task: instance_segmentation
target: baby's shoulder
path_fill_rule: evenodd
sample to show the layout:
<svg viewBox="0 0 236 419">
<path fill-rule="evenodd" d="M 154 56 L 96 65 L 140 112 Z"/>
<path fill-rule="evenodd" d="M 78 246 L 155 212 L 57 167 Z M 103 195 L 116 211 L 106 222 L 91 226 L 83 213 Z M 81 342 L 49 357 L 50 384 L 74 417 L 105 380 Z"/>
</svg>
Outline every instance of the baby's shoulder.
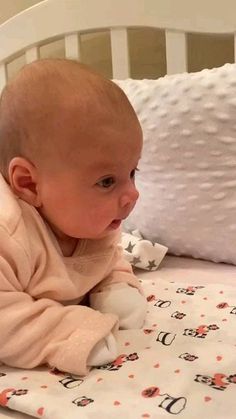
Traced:
<svg viewBox="0 0 236 419">
<path fill-rule="evenodd" d="M 1 175 L 0 178 L 0 227 L 6 231 L 10 235 L 14 234 L 20 221 L 22 213 L 21 208 L 19 204 L 19 200 L 14 194 L 11 189 Z"/>
</svg>

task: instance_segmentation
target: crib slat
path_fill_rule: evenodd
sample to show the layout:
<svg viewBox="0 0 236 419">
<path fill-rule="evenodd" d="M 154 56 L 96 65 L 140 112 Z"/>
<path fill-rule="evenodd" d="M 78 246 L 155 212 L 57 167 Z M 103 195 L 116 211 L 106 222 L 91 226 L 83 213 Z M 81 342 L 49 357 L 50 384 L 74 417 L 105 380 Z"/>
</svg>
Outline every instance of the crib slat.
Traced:
<svg viewBox="0 0 236 419">
<path fill-rule="evenodd" d="M 39 50 L 37 46 L 33 46 L 35 47 L 28 48 L 25 52 L 26 63 L 28 64 L 38 59 L 39 59 Z"/>
<path fill-rule="evenodd" d="M 167 74 L 173 74 L 185 72 L 187 71 L 187 56 L 186 39 L 186 35 L 184 32 L 180 32 L 167 30 L 165 31 L 166 43 L 166 56 L 167 70 Z"/>
<path fill-rule="evenodd" d="M 236 32 L 234 35 L 234 61 L 236 64 Z"/>
<path fill-rule="evenodd" d="M 81 56 L 80 40 L 77 32 L 72 34 L 68 35 L 65 36 L 65 52 L 66 58 L 80 60 Z"/>
<path fill-rule="evenodd" d="M 1 64 L 0 67 L 0 94 L 5 85 L 7 81 L 7 77 L 6 64 Z"/>
<path fill-rule="evenodd" d="M 118 79 L 125 79 L 130 77 L 130 62 L 129 58 L 128 39 L 128 33 L 126 28 L 112 28 L 111 31 L 111 50 L 112 58 L 113 78 Z"/>
</svg>

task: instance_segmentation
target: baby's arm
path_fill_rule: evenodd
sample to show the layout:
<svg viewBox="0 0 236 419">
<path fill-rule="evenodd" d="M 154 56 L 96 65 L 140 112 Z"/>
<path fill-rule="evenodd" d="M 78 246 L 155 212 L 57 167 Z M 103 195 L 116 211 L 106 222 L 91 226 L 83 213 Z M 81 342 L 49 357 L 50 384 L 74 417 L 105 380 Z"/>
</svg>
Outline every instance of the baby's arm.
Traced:
<svg viewBox="0 0 236 419">
<path fill-rule="evenodd" d="M 116 342 L 114 335 L 117 328 L 117 317 L 112 314 L 103 314 L 88 307 L 77 305 L 65 306 L 48 298 L 34 298 L 30 293 L 32 269 L 29 259 L 23 248 L 5 231 L 1 229 L 0 254 L 0 362 L 10 366 L 22 368 L 33 368 L 42 364 L 47 364 L 60 370 L 84 376 L 88 371 L 88 366 L 109 362 L 117 356 Z M 36 282 L 33 289 L 37 289 Z"/>
<path fill-rule="evenodd" d="M 117 255 L 115 264 L 110 274 L 99 284 L 98 284 L 90 294 L 90 306 L 95 309 L 103 313 L 112 313 L 117 315 L 119 319 L 119 324 L 121 329 L 133 329 L 140 328 L 143 326 L 146 314 L 147 304 L 139 282 L 133 273 L 131 265 L 124 259 L 123 250 L 118 244 L 116 251 Z"/>
</svg>

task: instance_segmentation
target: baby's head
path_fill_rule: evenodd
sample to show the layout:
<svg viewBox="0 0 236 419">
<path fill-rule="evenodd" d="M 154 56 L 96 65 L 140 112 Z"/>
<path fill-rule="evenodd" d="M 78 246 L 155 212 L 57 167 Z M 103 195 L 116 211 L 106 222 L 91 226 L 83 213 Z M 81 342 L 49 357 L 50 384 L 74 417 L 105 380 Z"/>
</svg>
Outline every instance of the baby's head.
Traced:
<svg viewBox="0 0 236 419">
<path fill-rule="evenodd" d="M 97 74 L 83 65 L 71 60 L 51 60 L 37 61 L 24 67 L 3 91 L 0 104 L 0 170 L 17 196 L 36 208 L 58 237 L 91 238 L 102 237 L 118 226 L 121 220 L 127 217 L 133 208 L 138 197 L 134 182 L 135 171 L 142 150 L 142 132 L 136 114 L 124 93 L 117 85 Z"/>
</svg>

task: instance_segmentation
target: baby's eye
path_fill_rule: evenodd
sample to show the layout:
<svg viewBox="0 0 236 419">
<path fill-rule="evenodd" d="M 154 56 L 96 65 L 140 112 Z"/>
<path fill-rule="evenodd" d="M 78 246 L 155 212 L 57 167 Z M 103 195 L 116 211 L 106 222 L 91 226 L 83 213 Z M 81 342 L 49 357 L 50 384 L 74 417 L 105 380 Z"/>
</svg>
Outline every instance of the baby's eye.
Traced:
<svg viewBox="0 0 236 419">
<path fill-rule="evenodd" d="M 114 178 L 112 177 L 108 177 L 101 180 L 102 181 L 97 182 L 97 185 L 102 187 L 103 188 L 108 188 L 112 186 L 115 182 Z"/>
</svg>

